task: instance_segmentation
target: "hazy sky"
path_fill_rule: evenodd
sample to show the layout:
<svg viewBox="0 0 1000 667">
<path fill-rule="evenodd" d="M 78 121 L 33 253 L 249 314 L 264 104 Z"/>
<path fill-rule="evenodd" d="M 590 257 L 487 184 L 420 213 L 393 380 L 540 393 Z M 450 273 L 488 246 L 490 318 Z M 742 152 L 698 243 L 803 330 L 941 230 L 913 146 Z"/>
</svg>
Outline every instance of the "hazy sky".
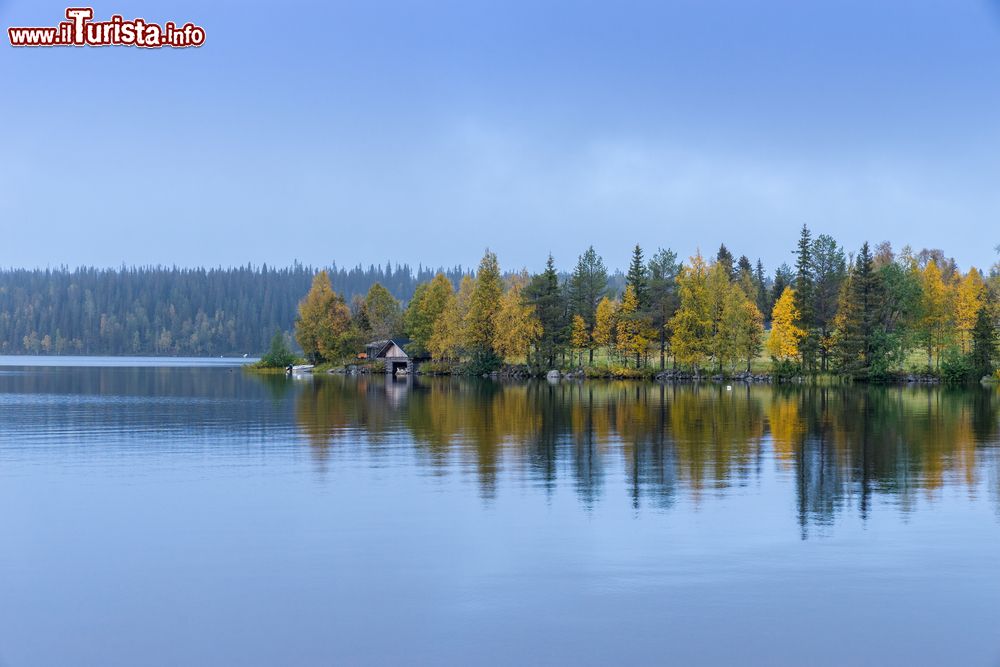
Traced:
<svg viewBox="0 0 1000 667">
<path fill-rule="evenodd" d="M 640 2 L 473 2 L 142 2 L 107 0 L 93 5 L 98 19 L 118 13 L 151 21 L 192 21 L 207 28 L 207 43 L 200 49 L 71 48 L 21 49 L 0 45 L 2 148 L 0 265 L 26 266 L 146 264 L 354 263 L 474 264 L 489 244 L 506 268 L 539 269 L 550 250 L 564 269 L 591 243 L 612 267 L 625 267 L 632 244 L 714 253 L 720 241 L 768 266 L 789 260 L 800 224 L 834 235 L 853 251 L 864 239 L 942 248 L 964 264 L 990 265 L 1000 228 L 1000 10 L 987 0 L 704 0 Z M 42 0 L 0 1 L 2 25 L 56 25 L 67 4 Z"/>
</svg>

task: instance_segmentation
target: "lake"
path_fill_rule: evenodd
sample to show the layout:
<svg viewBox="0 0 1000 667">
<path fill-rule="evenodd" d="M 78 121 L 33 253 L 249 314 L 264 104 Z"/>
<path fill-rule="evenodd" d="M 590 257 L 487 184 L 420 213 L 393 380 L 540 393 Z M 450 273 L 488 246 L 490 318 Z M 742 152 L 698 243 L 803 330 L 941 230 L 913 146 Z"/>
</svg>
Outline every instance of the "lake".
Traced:
<svg viewBox="0 0 1000 667">
<path fill-rule="evenodd" d="M 244 374 L 235 360 L 51 360 L 4 358 L 0 371 L 0 665 L 252 665 L 511 664 L 1000 665 L 1000 393 L 996 389 L 670 386 L 626 382 L 500 383 L 446 379 L 325 376 L 301 379 Z"/>
</svg>

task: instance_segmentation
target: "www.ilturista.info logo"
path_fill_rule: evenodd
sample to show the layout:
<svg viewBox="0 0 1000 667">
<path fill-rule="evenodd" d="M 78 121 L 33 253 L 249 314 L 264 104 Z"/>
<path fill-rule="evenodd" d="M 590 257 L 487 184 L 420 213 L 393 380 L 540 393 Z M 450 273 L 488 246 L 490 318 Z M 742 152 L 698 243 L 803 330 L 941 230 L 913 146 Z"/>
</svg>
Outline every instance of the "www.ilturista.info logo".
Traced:
<svg viewBox="0 0 1000 667">
<path fill-rule="evenodd" d="M 65 16 L 69 20 L 60 22 L 56 27 L 9 27 L 8 32 L 11 45 L 17 47 L 92 46 L 134 46 L 146 48 L 170 48 L 199 47 L 204 44 L 206 36 L 205 29 L 190 22 L 180 26 L 173 22 L 167 22 L 163 25 L 148 23 L 142 18 L 126 20 L 120 15 L 114 15 L 107 21 L 93 21 L 94 11 L 89 7 L 66 8 Z"/>
</svg>

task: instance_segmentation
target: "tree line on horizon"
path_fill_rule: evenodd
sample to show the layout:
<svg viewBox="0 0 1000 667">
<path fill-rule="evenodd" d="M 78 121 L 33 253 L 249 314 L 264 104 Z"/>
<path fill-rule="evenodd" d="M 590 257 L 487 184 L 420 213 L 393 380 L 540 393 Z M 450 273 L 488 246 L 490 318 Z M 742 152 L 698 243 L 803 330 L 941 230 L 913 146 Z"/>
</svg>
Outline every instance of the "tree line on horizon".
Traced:
<svg viewBox="0 0 1000 667">
<path fill-rule="evenodd" d="M 861 380 L 881 380 L 903 371 L 931 373 L 955 380 L 991 375 L 995 369 L 1000 295 L 1000 262 L 986 274 L 972 266 L 964 272 L 938 249 L 894 251 L 887 242 L 873 248 L 867 243 L 850 256 L 829 234 L 815 236 L 804 224 L 796 247 L 794 267 L 783 264 L 767 277 L 761 261 L 735 255 L 723 244 L 711 259 L 697 252 L 683 263 L 671 249 L 658 249 L 648 260 L 638 244 L 621 288 L 616 290 L 603 260 L 591 246 L 581 255 L 571 273 L 559 274 L 551 254 L 542 273 L 502 272 L 496 255 L 487 249 L 475 273 L 462 275 L 456 288 L 454 277 L 440 274 L 418 284 L 405 306 L 378 282 L 350 303 L 334 288 L 326 272 L 318 273 L 297 312 L 296 339 L 309 359 L 316 363 L 350 360 L 366 341 L 401 336 L 410 339 L 407 350 L 476 374 L 495 370 L 505 363 L 521 363 L 544 369 L 600 365 L 642 373 L 654 369 L 733 375 L 751 372 L 755 361 L 766 351 L 772 371 L 785 376 L 833 373 Z"/>
<path fill-rule="evenodd" d="M 291 267 L 247 266 L 230 268 L 128 267 L 112 268 L 0 269 L 0 354 L 54 354 L 204 356 L 255 354 L 265 350 L 275 330 L 289 332 L 294 326 L 296 304 L 308 289 L 317 269 L 295 262 Z M 464 268 L 435 269 L 387 264 L 383 266 L 340 268 L 335 265 L 326 272 L 335 289 L 351 298 L 364 295 L 375 282 L 387 287 L 398 300 L 409 301 L 417 285 L 442 273 L 457 283 L 465 272 Z"/>
</svg>

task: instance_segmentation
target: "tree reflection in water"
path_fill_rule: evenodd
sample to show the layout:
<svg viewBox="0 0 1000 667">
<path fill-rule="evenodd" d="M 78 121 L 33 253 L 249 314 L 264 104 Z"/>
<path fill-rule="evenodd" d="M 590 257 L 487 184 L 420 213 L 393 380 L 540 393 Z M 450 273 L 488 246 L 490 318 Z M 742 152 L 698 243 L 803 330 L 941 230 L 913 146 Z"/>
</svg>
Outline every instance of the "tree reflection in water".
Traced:
<svg viewBox="0 0 1000 667">
<path fill-rule="evenodd" d="M 298 427 L 322 462 L 334 447 L 363 446 L 376 453 L 383 447 L 406 447 L 417 453 L 419 464 L 441 475 L 456 467 L 475 474 L 483 498 L 494 498 L 503 475 L 520 475 L 548 494 L 560 483 L 571 483 L 581 503 L 590 509 L 600 502 L 610 475 L 622 469 L 633 506 L 668 507 L 679 501 L 698 505 L 706 495 L 725 495 L 739 487 L 759 483 L 765 473 L 794 481 L 795 506 L 802 529 L 830 524 L 846 508 L 852 507 L 865 519 L 875 500 L 887 501 L 904 513 L 912 511 L 920 495 L 932 500 L 945 487 L 961 487 L 974 494 L 982 476 L 996 480 L 999 391 L 984 388 L 737 386 L 730 391 L 719 385 L 662 385 L 627 382 L 504 383 L 423 377 L 400 379 L 329 376 L 302 383 L 295 396 Z"/>
</svg>

